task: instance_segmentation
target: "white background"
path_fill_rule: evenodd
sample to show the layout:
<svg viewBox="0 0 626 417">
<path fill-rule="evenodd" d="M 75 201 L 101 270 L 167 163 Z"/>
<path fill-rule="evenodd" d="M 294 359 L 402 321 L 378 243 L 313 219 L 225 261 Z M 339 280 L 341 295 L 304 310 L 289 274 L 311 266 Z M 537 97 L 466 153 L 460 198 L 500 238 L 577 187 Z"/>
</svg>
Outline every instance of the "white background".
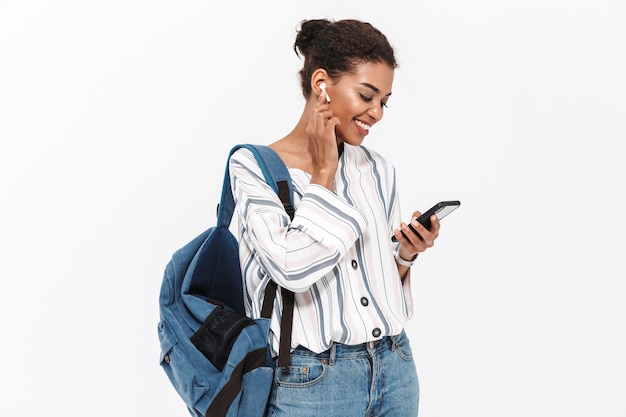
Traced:
<svg viewBox="0 0 626 417">
<path fill-rule="evenodd" d="M 299 20 L 320 17 L 366 19 L 382 30 L 394 45 L 400 65 L 385 120 L 374 128 L 365 143 L 390 158 L 397 167 L 404 215 L 446 199 L 461 199 L 462 207 L 445 220 L 437 245 L 420 259 L 414 270 L 415 315 L 408 328 L 421 381 L 420 417 L 626 416 L 626 221 L 624 148 L 626 136 L 626 6 L 624 0 L 422 1 L 211 2 L 207 1 L 63 1 L 0 0 L 0 253 L 2 264 L 0 287 L 1 370 L 0 415 L 13 417 L 52 414 L 62 416 L 184 416 L 189 415 L 158 364 L 158 297 L 163 271 L 173 251 L 213 223 L 227 151 L 238 142 L 271 143 L 294 127 L 303 105 L 297 77 L 301 62 L 291 50 Z"/>
</svg>

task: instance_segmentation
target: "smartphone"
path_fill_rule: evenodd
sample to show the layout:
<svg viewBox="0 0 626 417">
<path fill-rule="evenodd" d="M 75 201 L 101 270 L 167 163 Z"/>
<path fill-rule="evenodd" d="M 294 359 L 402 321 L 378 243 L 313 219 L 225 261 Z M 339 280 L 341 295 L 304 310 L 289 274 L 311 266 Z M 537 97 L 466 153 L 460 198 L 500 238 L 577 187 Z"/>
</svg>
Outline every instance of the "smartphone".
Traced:
<svg viewBox="0 0 626 417">
<path fill-rule="evenodd" d="M 424 213 L 419 217 L 417 219 L 418 222 L 423 225 L 426 229 L 430 230 L 431 224 L 430 218 L 434 213 L 440 221 L 442 219 L 460 206 L 460 201 L 456 200 L 451 201 L 442 201 L 436 204 Z M 416 231 L 409 222 L 408 226 L 415 234 L 421 237 L 417 231 Z M 397 242 L 395 235 L 391 237 L 393 242 Z"/>
</svg>

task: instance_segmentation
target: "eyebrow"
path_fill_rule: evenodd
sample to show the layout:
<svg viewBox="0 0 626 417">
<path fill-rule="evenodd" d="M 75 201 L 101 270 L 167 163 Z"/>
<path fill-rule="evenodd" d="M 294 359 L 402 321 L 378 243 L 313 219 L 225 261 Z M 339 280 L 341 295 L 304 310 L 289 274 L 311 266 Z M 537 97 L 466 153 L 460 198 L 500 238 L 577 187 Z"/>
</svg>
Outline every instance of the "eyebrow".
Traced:
<svg viewBox="0 0 626 417">
<path fill-rule="evenodd" d="M 372 90 L 376 93 L 379 94 L 380 92 L 380 90 L 376 87 L 371 84 L 364 82 L 359 84 L 361 85 L 371 89 Z M 391 93 L 386 94 L 387 97 L 391 95 L 393 93 L 389 92 Z"/>
</svg>

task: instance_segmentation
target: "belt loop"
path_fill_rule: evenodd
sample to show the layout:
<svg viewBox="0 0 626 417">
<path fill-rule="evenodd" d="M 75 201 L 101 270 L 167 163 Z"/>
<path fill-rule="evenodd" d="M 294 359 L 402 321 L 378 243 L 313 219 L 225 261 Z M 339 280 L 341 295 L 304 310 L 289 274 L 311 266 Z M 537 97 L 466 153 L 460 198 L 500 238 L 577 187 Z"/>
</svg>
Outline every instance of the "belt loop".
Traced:
<svg viewBox="0 0 626 417">
<path fill-rule="evenodd" d="M 336 356 L 336 344 L 337 343 L 333 342 L 329 350 L 329 365 L 333 366 L 335 364 Z"/>
<path fill-rule="evenodd" d="M 398 341 L 399 335 L 392 335 L 390 336 L 391 344 L 391 349 L 393 352 L 397 348 L 399 344 Z"/>
</svg>

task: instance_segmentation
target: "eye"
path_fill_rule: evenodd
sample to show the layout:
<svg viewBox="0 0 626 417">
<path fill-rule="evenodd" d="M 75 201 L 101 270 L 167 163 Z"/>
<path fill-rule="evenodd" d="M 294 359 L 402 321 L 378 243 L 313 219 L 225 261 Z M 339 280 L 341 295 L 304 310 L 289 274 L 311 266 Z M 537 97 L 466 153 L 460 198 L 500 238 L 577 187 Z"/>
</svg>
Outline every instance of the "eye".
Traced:
<svg viewBox="0 0 626 417">
<path fill-rule="evenodd" d="M 367 102 L 371 102 L 373 99 L 373 97 L 368 96 L 361 93 L 359 93 L 360 98 L 364 101 Z M 381 108 L 388 108 L 387 102 L 385 101 L 381 101 Z"/>
</svg>

